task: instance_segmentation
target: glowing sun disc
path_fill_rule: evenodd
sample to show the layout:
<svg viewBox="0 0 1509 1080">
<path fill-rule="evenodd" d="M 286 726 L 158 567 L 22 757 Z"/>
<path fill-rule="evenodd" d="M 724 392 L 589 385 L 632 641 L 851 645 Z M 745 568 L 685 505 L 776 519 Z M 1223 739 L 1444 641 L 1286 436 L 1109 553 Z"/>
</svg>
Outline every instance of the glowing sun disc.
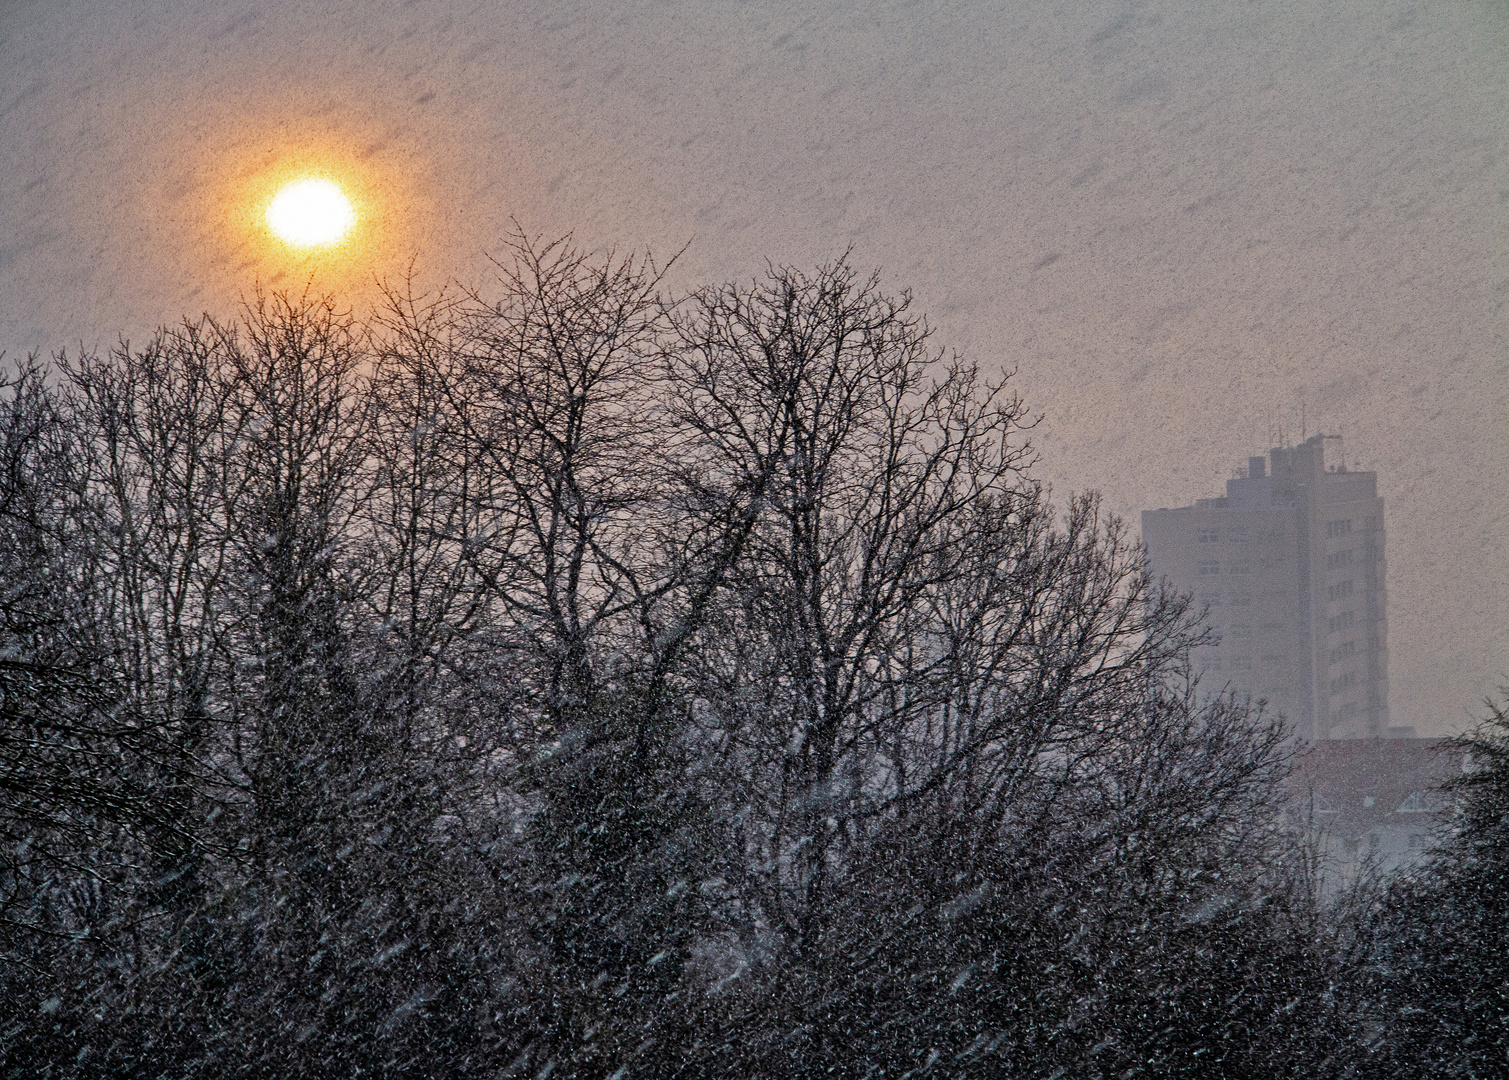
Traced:
<svg viewBox="0 0 1509 1080">
<path fill-rule="evenodd" d="M 349 201 L 337 185 L 327 180 L 307 179 L 287 185 L 281 190 L 268 206 L 266 213 L 268 225 L 277 236 L 294 247 L 313 247 L 333 244 L 344 238 L 355 221 L 355 213 Z"/>
</svg>

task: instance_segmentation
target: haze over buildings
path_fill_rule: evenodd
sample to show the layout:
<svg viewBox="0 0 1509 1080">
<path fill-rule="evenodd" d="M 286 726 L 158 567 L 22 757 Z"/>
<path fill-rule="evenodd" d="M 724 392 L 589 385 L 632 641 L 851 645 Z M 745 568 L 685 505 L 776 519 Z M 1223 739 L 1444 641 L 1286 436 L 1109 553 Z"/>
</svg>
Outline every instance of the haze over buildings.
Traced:
<svg viewBox="0 0 1509 1080">
<path fill-rule="evenodd" d="M 1391 729 L 1389 709 L 1384 500 L 1378 496 L 1376 473 L 1347 471 L 1345 464 L 1325 465 L 1325 435 L 1314 435 L 1298 446 L 1272 448 L 1267 456 L 1250 456 L 1244 474 L 1227 481 L 1223 497 L 1202 498 L 1183 508 L 1143 511 L 1142 528 L 1152 568 L 1207 612 L 1212 642 L 1196 651 L 1194 662 L 1205 686 L 1263 699 L 1290 719 L 1296 735 L 1305 740 L 1362 738 L 1407 733 Z"/>
</svg>

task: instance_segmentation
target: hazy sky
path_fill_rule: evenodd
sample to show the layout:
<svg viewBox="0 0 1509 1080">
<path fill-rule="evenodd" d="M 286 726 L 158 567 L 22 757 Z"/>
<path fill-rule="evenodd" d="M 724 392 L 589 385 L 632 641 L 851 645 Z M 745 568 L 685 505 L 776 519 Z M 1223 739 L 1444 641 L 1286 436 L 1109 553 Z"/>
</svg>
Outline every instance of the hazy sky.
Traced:
<svg viewBox="0 0 1509 1080">
<path fill-rule="evenodd" d="M 0 346 L 10 353 L 103 345 L 189 312 L 229 313 L 256 285 L 332 287 L 360 308 L 378 275 L 478 281 L 513 217 L 532 233 L 574 230 L 581 243 L 670 253 L 691 240 L 678 280 L 748 278 L 768 261 L 812 265 L 852 247 L 857 265 L 882 268 L 890 288 L 911 287 L 944 340 L 994 368 L 1019 368 L 1019 389 L 1046 416 L 1036 438 L 1057 491 L 1098 487 L 1121 514 L 1219 493 L 1232 468 L 1300 427 L 1342 434 L 1347 464 L 1376 469 L 1388 509 L 1391 701 L 1394 722 L 1455 730 L 1509 669 L 1509 3 L 1374 2 L 932 3 L 500 2 L 0 0 Z M 264 240 L 257 215 L 277 179 L 310 166 L 336 172 L 358 191 L 364 234 L 339 257 L 293 262 Z"/>
</svg>

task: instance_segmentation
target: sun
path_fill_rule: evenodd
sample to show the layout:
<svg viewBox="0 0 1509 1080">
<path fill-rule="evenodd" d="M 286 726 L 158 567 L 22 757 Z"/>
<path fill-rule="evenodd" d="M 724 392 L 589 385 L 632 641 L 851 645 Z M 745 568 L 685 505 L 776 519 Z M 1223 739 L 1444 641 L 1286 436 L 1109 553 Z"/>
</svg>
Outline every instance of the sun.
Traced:
<svg viewBox="0 0 1509 1080">
<path fill-rule="evenodd" d="M 293 247 L 308 248 L 332 245 L 343 239 L 351 229 L 356 217 L 353 207 L 339 186 L 327 179 L 305 179 L 288 184 L 280 190 L 267 207 L 266 220 L 273 233 Z"/>
</svg>

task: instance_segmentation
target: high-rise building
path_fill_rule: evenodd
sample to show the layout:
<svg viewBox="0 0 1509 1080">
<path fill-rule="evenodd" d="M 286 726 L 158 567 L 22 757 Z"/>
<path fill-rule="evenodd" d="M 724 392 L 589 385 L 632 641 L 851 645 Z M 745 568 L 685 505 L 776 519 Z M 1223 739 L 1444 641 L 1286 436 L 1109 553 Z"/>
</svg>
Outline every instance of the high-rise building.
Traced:
<svg viewBox="0 0 1509 1080">
<path fill-rule="evenodd" d="M 1307 740 L 1378 737 L 1390 734 L 1388 709 L 1383 502 L 1376 491 L 1376 473 L 1324 465 L 1324 436 L 1317 435 L 1296 446 L 1271 449 L 1267 457 L 1249 457 L 1245 474 L 1228 481 L 1225 497 L 1199 499 L 1192 506 L 1143 512 L 1142 529 L 1153 572 L 1193 596 L 1196 610 L 1206 610 L 1212 643 L 1195 650 L 1194 663 L 1205 688 L 1224 688 L 1265 700 L 1288 717 L 1297 736 Z"/>
</svg>

